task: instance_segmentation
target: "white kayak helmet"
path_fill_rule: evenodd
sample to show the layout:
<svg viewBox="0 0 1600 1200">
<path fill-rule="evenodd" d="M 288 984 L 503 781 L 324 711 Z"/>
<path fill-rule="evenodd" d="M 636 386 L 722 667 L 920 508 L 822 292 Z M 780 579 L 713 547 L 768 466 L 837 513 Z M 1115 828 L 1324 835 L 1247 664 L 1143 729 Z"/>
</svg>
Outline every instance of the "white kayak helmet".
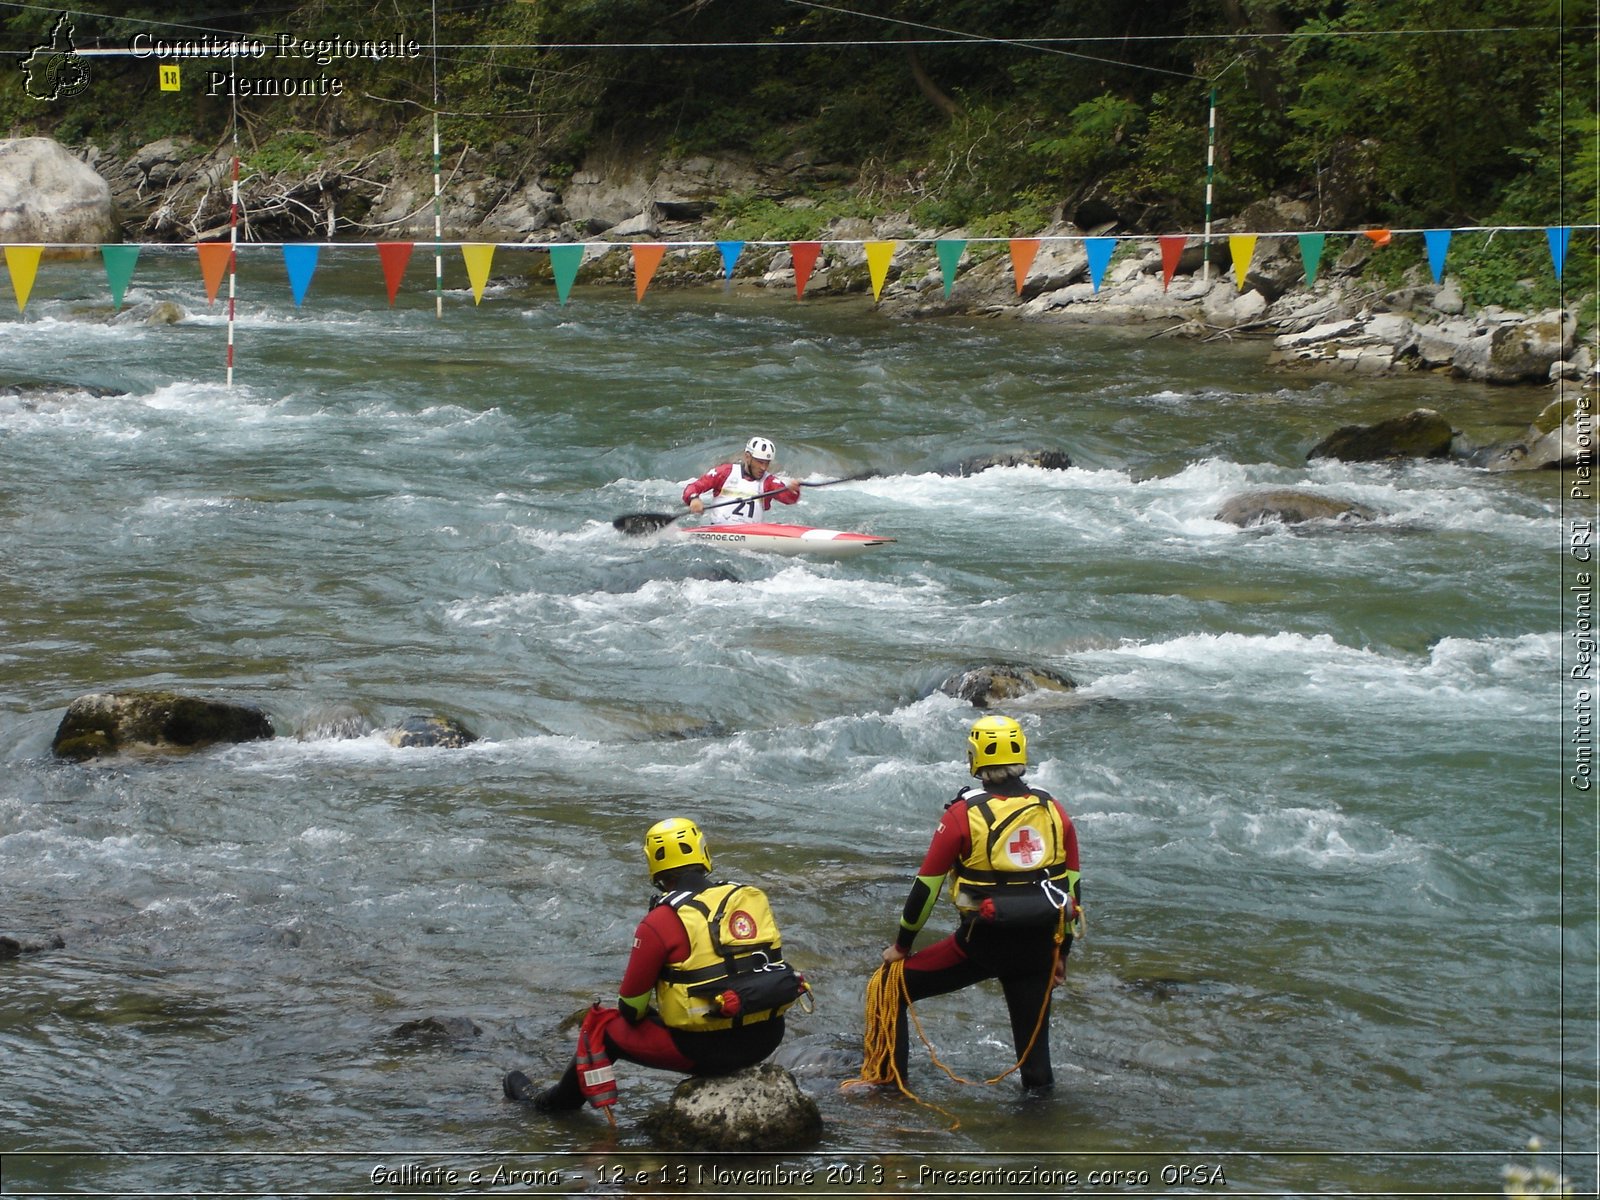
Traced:
<svg viewBox="0 0 1600 1200">
<path fill-rule="evenodd" d="M 750 438 L 745 447 L 745 452 L 755 458 L 769 463 L 775 456 L 775 446 L 773 442 L 765 437 L 756 436 Z"/>
</svg>

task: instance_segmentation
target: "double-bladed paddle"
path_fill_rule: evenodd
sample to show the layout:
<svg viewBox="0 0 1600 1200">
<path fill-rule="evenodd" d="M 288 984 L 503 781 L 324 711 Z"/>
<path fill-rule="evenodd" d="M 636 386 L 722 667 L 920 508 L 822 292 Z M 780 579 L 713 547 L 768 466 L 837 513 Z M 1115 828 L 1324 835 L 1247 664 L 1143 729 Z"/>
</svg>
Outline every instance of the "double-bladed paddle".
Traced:
<svg viewBox="0 0 1600 1200">
<path fill-rule="evenodd" d="M 613 518 L 614 527 L 626 534 L 641 535 L 658 531 L 686 516 L 692 515 L 690 510 L 675 514 L 648 512 L 628 514 Z M 851 476 L 814 482 L 796 480 L 791 485 L 802 488 L 813 488 L 854 481 L 875 476 L 877 471 L 866 471 Z M 704 510 L 748 503 L 750 498 L 716 501 L 702 506 Z M 752 499 L 761 500 L 764 496 L 757 496 Z"/>
</svg>

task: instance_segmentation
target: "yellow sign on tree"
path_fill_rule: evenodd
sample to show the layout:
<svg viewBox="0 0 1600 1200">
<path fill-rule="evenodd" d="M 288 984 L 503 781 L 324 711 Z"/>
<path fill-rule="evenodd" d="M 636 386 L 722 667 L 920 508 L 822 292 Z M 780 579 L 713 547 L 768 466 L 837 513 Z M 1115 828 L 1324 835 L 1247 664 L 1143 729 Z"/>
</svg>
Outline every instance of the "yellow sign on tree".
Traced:
<svg viewBox="0 0 1600 1200">
<path fill-rule="evenodd" d="M 160 90 L 165 91 L 180 91 L 180 68 L 177 63 L 158 65 Z"/>
</svg>

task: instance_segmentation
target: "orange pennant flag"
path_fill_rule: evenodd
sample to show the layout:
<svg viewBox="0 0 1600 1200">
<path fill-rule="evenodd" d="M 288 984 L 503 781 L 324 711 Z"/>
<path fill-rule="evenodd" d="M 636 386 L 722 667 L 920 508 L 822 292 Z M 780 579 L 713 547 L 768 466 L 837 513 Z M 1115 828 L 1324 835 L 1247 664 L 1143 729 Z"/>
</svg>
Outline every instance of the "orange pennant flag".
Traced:
<svg viewBox="0 0 1600 1200">
<path fill-rule="evenodd" d="M 823 247 L 820 242 L 811 241 L 807 242 L 794 242 L 789 245 L 795 272 L 795 279 L 797 299 L 803 299 L 804 291 Z"/>
<path fill-rule="evenodd" d="M 1009 243 L 1010 255 L 1014 273 L 1016 293 L 1021 295 L 1025 278 L 1034 260 L 1040 246 L 1040 239 L 1011 239 Z"/>
<path fill-rule="evenodd" d="M 666 249 L 665 244 L 634 243 L 631 247 L 635 281 L 636 301 L 642 300 L 654 275 L 662 260 Z"/>
<path fill-rule="evenodd" d="M 493 256 L 496 247 L 494 243 L 468 243 L 461 246 L 461 251 L 465 262 L 473 292 L 475 304 L 481 303 L 482 295 L 488 279 Z"/>
<path fill-rule="evenodd" d="M 1187 235 L 1161 235 L 1159 242 L 1162 266 L 1163 290 L 1167 290 L 1179 264 L 1187 242 Z"/>
<path fill-rule="evenodd" d="M 875 302 L 880 299 L 894 251 L 897 243 L 893 241 L 870 241 L 864 243 L 864 249 L 869 268 L 869 273 Z"/>
<path fill-rule="evenodd" d="M 199 257 L 206 289 L 208 304 L 215 301 L 224 274 L 229 267 L 233 254 L 233 246 L 227 242 L 215 241 L 197 243 L 196 248 Z"/>
<path fill-rule="evenodd" d="M 34 282 L 42 254 L 43 246 L 7 245 L 5 249 L 5 257 L 17 303 L 19 313 L 24 310 Z"/>
<path fill-rule="evenodd" d="M 410 242 L 380 242 L 375 245 L 379 255 L 387 289 L 389 305 L 394 306 L 398 289 L 414 249 L 414 244 Z"/>
<path fill-rule="evenodd" d="M 1379 228 L 1363 231 L 1365 236 L 1369 238 L 1376 246 L 1381 247 L 1389 245 L 1391 241 L 1391 230 Z"/>
</svg>

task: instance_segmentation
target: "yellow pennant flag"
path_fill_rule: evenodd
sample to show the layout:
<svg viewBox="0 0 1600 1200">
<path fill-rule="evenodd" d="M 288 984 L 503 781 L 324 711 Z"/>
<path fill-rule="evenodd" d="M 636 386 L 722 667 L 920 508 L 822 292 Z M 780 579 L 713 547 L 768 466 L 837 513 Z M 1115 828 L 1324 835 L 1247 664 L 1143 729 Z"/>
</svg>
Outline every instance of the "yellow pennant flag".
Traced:
<svg viewBox="0 0 1600 1200">
<path fill-rule="evenodd" d="M 42 254 L 42 246 L 7 245 L 5 249 L 5 257 L 20 314 L 24 310 L 34 282 Z"/>
<path fill-rule="evenodd" d="M 1236 277 L 1237 290 L 1244 290 L 1247 276 L 1257 240 L 1256 235 L 1230 235 L 1228 240 Z"/>
<path fill-rule="evenodd" d="M 495 243 L 468 243 L 461 246 L 461 251 L 472 287 L 475 304 L 481 303 L 481 298 L 489 276 L 491 264 L 495 249 Z"/>
<path fill-rule="evenodd" d="M 869 241 L 864 243 L 864 247 L 875 303 L 881 296 L 881 292 L 886 281 L 888 271 L 897 243 L 893 241 Z"/>
</svg>

